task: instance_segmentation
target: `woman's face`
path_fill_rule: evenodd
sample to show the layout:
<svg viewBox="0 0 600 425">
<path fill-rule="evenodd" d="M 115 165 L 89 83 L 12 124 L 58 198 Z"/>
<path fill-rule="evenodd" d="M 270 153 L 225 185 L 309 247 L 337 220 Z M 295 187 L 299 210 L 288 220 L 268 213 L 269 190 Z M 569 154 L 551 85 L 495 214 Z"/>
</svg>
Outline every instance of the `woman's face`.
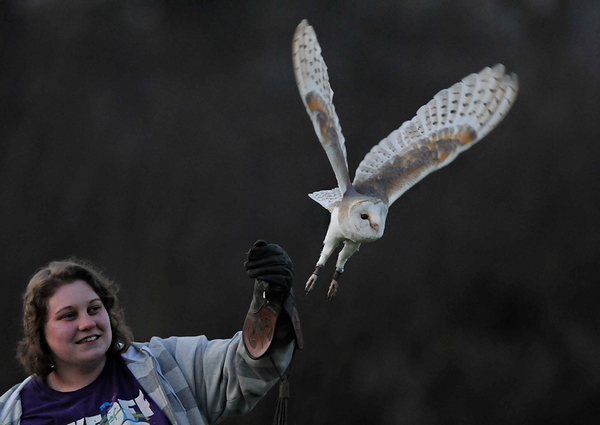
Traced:
<svg viewBox="0 0 600 425">
<path fill-rule="evenodd" d="M 82 280 L 78 280 L 71 283 L 67 283 L 58 288 L 54 294 L 48 301 L 48 317 L 44 329 L 46 340 L 51 351 L 54 362 L 55 371 L 60 372 L 62 368 L 84 371 L 96 368 L 104 364 L 106 354 L 111 344 L 112 338 L 112 333 L 109 316 L 100 298 L 88 283 Z"/>
</svg>

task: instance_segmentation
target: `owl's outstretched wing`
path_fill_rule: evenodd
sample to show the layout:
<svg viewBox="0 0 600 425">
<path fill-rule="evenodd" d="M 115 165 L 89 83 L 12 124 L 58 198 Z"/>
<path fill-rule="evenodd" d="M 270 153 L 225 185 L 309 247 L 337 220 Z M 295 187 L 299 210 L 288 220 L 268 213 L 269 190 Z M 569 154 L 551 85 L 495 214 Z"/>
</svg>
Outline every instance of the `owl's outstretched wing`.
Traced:
<svg viewBox="0 0 600 425">
<path fill-rule="evenodd" d="M 450 88 L 441 91 L 426 105 L 420 108 L 412 120 L 404 122 L 401 127 L 373 147 L 358 166 L 353 184 L 360 193 L 375 192 L 386 199 L 390 205 L 412 186 L 430 173 L 449 164 L 460 153 L 471 147 L 485 136 L 501 121 L 511 108 L 518 93 L 518 82 L 515 74 L 507 75 L 503 65 L 499 64 L 491 68 L 487 67 L 477 74 L 472 74 L 464 78 Z"/>
<path fill-rule="evenodd" d="M 307 21 L 303 20 L 296 29 L 293 40 L 292 48 L 294 71 L 299 91 L 303 102 L 312 121 L 317 135 L 327 155 L 336 177 L 340 189 L 343 195 L 351 185 L 349 176 L 344 139 L 336 112 L 332 102 L 333 92 L 330 86 L 326 65 L 321 55 L 321 50 L 313 27 L 309 25 Z"/>
</svg>

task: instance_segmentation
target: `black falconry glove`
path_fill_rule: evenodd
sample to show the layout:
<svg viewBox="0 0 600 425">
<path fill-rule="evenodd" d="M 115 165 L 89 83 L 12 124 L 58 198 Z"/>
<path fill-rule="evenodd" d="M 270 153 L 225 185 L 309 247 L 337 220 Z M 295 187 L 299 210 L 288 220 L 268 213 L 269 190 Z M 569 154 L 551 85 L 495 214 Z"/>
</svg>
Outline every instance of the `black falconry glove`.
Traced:
<svg viewBox="0 0 600 425">
<path fill-rule="evenodd" d="M 303 347 L 301 327 L 292 289 L 293 271 L 293 263 L 285 251 L 277 244 L 269 244 L 259 239 L 247 253 L 247 260 L 244 265 L 249 277 L 255 279 L 253 299 L 246 317 L 243 330 L 243 338 L 245 346 L 251 358 L 256 359 L 262 357 L 267 351 L 273 342 L 284 345 L 295 340 L 297 349 Z"/>
</svg>

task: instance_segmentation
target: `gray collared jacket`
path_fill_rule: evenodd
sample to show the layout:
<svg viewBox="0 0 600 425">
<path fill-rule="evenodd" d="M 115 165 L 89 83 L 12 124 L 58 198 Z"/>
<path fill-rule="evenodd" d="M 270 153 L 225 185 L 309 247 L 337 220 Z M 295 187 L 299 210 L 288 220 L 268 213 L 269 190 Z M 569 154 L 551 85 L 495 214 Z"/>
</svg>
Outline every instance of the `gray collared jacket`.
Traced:
<svg viewBox="0 0 600 425">
<path fill-rule="evenodd" d="M 253 360 L 248 356 L 239 332 L 230 340 L 208 340 L 205 336 L 187 337 L 172 337 L 165 339 L 154 337 L 147 343 L 135 343 L 122 355 L 127 365 L 142 387 L 161 409 L 173 425 L 202 425 L 215 423 L 227 417 L 248 412 L 267 392 L 285 371 L 291 360 L 294 348 L 293 342 L 286 347 L 271 350 L 268 354 L 272 357 L 265 356 L 257 360 Z M 21 408 L 20 391 L 32 377 L 28 378 L 13 387 L 0 397 L 0 425 L 19 425 L 22 412 Z"/>
</svg>

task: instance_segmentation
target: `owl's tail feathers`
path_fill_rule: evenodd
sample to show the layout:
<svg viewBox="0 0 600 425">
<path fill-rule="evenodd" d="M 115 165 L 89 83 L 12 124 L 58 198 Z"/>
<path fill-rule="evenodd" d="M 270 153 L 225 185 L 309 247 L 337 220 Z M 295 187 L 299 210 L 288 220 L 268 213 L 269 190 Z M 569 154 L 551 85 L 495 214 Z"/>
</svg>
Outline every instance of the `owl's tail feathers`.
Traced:
<svg viewBox="0 0 600 425">
<path fill-rule="evenodd" d="M 506 115 L 513 105 L 518 93 L 518 80 L 515 74 L 505 74 L 505 67 L 500 63 L 491 68 L 486 66 L 481 72 L 470 74 L 448 89 L 443 90 L 436 94 L 430 102 L 419 109 L 412 121 L 422 135 L 427 136 L 446 128 L 460 128 L 471 127 L 476 133 L 476 138 L 473 143 L 477 142 L 487 135 Z"/>
<path fill-rule="evenodd" d="M 337 186 L 336 188 L 328 190 L 323 190 L 311 193 L 312 194 L 307 195 L 326 209 L 331 213 L 336 206 L 338 206 L 342 199 L 342 195 L 340 190 Z"/>
</svg>

